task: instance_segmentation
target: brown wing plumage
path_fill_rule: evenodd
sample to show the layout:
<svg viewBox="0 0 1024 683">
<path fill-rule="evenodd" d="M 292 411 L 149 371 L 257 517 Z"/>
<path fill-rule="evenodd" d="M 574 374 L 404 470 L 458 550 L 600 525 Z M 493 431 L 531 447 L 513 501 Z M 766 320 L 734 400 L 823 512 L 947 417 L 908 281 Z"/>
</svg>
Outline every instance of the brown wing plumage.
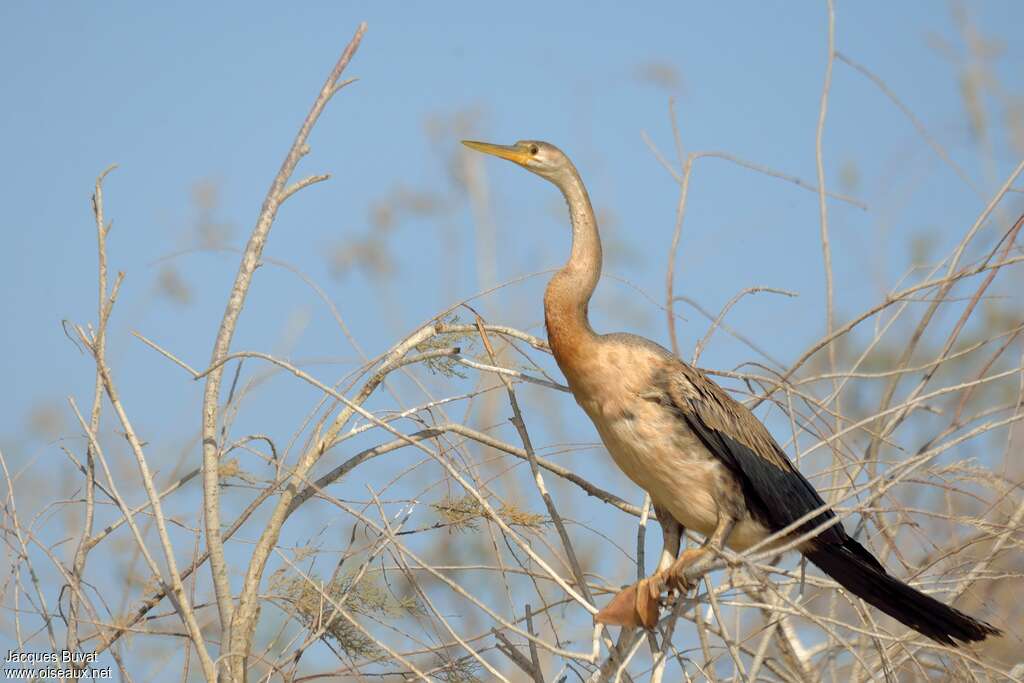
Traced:
<svg viewBox="0 0 1024 683">
<path fill-rule="evenodd" d="M 811 484 L 796 468 L 762 423 L 747 409 L 732 398 L 701 371 L 678 361 L 667 363 L 658 381 L 659 387 L 672 406 L 713 455 L 723 462 L 736 476 L 741 486 L 750 512 L 772 531 L 780 530 L 812 511 L 823 507 L 826 503 Z M 800 533 L 813 529 L 835 516 L 828 508 L 797 528 Z M 839 525 L 822 532 L 818 539 L 825 542 L 842 543 L 846 535 Z"/>
</svg>

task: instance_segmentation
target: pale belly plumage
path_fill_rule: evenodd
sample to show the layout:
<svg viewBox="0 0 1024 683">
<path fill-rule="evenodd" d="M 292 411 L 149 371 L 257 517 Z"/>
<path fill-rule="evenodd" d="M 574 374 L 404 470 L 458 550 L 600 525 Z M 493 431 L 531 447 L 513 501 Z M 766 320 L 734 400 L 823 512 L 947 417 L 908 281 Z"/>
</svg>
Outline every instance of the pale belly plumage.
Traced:
<svg viewBox="0 0 1024 683">
<path fill-rule="evenodd" d="M 669 511 L 676 520 L 686 527 L 706 536 L 713 532 L 718 522 L 720 505 L 740 513 L 736 525 L 726 542 L 729 547 L 739 551 L 754 545 L 769 535 L 769 531 L 749 514 L 743 501 L 742 492 L 729 471 L 676 416 L 659 404 L 638 398 L 617 415 L 590 415 L 605 445 L 618 467 L 635 483 L 649 493 L 654 504 Z"/>
</svg>

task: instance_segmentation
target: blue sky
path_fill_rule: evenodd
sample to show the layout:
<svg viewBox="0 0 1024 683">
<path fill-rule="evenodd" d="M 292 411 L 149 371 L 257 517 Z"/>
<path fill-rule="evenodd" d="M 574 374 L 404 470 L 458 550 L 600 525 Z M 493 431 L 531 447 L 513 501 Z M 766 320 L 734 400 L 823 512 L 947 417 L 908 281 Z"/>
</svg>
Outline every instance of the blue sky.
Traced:
<svg viewBox="0 0 1024 683">
<path fill-rule="evenodd" d="M 113 263 L 129 273 L 120 320 L 153 279 L 155 259 L 182 247 L 180 232 L 189 222 L 189 187 L 203 178 L 221 183 L 220 218 L 235 225 L 233 245 L 250 228 L 264 191 L 317 87 L 360 18 L 371 28 L 350 72 L 361 81 L 336 101 L 316 131 L 304 172 L 334 172 L 335 179 L 288 207 L 268 253 L 324 270 L 317 253 L 365 221 L 366 197 L 378 197 L 395 184 L 428 188 L 438 171 L 423 133 L 423 120 L 473 106 L 482 112 L 479 135 L 500 140 L 534 137 L 556 141 L 577 160 L 597 205 L 612 209 L 633 243 L 659 256 L 639 271 L 665 271 L 662 257 L 673 220 L 676 187 L 639 138 L 644 130 L 670 153 L 666 89 L 646 84 L 636 74 L 652 61 L 675 68 L 681 80 L 679 110 L 684 139 L 690 150 L 719 150 L 814 180 L 814 126 L 823 69 L 823 8 L 817 4 L 717 3 L 652 7 L 627 15 L 614 3 L 518 5 L 513 13 L 469 4 L 443 11 L 430 4 L 307 3 L 285 11 L 278 5 L 229 6 L 5 4 L 1 53 L 18 67 L 4 73 L 7 104 L 1 113 L 8 164 L 0 171 L 7 207 L 0 275 L 5 292 L 4 318 L 12 331 L 2 339 L 15 392 L 2 416 L 9 433 L 33 404 L 64 393 L 90 373 L 59 329 L 60 318 L 82 319 L 92 308 L 93 236 L 89 228 L 88 193 L 95 174 L 111 162 L 121 164 L 109 187 Z M 755 282 L 806 291 L 802 305 L 819 305 L 809 286 L 821 280 L 811 233 L 816 232 L 816 198 L 790 186 L 712 161 L 696 175 L 683 248 L 682 288 L 718 290 L 708 303 Z M 881 75 L 965 165 L 970 165 L 961 99 L 951 64 L 926 44 L 931 34 L 957 43 L 949 12 L 930 3 L 852 3 L 838 8 L 837 46 Z M 825 139 L 826 172 L 834 180 L 844 164 L 857 164 L 861 197 L 880 190 L 890 168 L 914 159 L 930 183 L 948 182 L 948 174 L 879 91 L 843 65 L 837 65 Z M 524 220 L 514 208 L 551 201 L 551 191 L 514 169 L 491 165 L 500 220 Z M 233 265 L 201 257 L 186 264 L 202 270 L 203 332 L 181 340 L 206 350 Z M 896 230 L 919 229 L 970 216 L 978 207 L 963 187 L 939 205 L 917 207 Z M 871 218 L 834 204 L 836 248 L 870 254 Z M 975 19 L 996 37 L 1019 18 L 1018 6 L 988 2 Z M 999 71 L 1012 80 L 1022 46 L 1010 41 Z M 797 240 L 807 251 L 785 265 L 780 246 Z M 442 301 L 407 302 L 417 320 Z M 500 274 L 511 276 L 531 264 L 511 262 Z M 555 240 L 544 266 L 558 263 Z M 137 316 L 166 317 L 157 310 L 138 310 Z M 723 270 L 736 278 L 705 281 Z"/>
<path fill-rule="evenodd" d="M 91 398 L 93 366 L 64 335 L 61 320 L 83 323 L 96 318 L 95 237 L 88 199 L 97 173 L 117 162 L 106 186 L 111 268 L 127 274 L 111 327 L 110 358 L 128 404 L 148 439 L 164 453 L 188 453 L 198 424 L 200 387 L 131 337 L 131 329 L 153 337 L 198 368 L 207 360 L 238 260 L 234 252 L 196 251 L 194 185 L 212 182 L 220 198 L 211 219 L 231 226 L 229 246 L 239 248 L 252 227 L 264 193 L 323 79 L 360 21 L 370 24 L 363 45 L 346 74 L 361 79 L 332 102 L 318 124 L 299 174 L 330 172 L 333 178 L 294 197 L 280 214 L 265 254 L 295 265 L 325 288 L 366 352 L 375 355 L 447 305 L 482 288 L 473 260 L 475 231 L 469 206 L 447 183 L 446 156 L 457 152 L 455 132 L 430 140 L 426 121 L 476 111 L 474 136 L 487 140 L 546 139 L 562 147 L 575 161 L 616 242 L 630 247 L 605 269 L 661 300 L 678 188 L 640 138 L 643 131 L 668 155 L 673 155 L 667 98 L 675 96 L 686 150 L 715 150 L 815 181 L 815 133 L 826 52 L 823 3 L 659 3 L 626 10 L 622 3 L 207 3 L 5 3 L 0 10 L 3 151 L 0 274 L 4 391 L 0 393 L 0 446 L 27 468 L 25 482 L 40 481 L 60 455 L 50 436 L 27 434 L 27 422 L 45 405 L 62 414 L 61 434 L 78 438 L 64 401 L 71 394 L 85 407 Z M 833 200 L 829 205 L 840 319 L 861 309 L 903 275 L 912 239 L 925 235 L 943 251 L 974 219 L 985 204 L 940 161 L 879 89 L 844 64 L 836 63 L 823 147 L 827 185 L 867 203 L 868 212 Z M 785 363 L 824 331 L 817 195 L 717 160 L 705 160 L 693 174 L 676 287 L 714 311 L 743 287 L 762 285 L 797 291 L 795 300 L 764 295 L 739 305 L 729 321 Z M 935 49 L 937 40 L 967 54 L 949 7 L 935 2 L 838 2 L 836 47 L 881 76 L 989 197 L 1018 159 L 991 99 L 993 155 L 987 159 L 967 128 L 961 81 L 963 66 Z M 233 348 L 284 352 L 289 358 L 337 360 L 312 367 L 326 382 L 338 379 L 358 360 L 318 298 L 294 274 L 269 266 L 259 272 Z M 558 266 L 569 248 L 556 191 L 508 164 L 485 161 L 498 235 L 497 281 Z M 326 253 L 371 231 L 368 207 L 398 188 L 444 195 L 455 203 L 443 219 L 404 218 L 386 238 L 396 269 L 384 282 L 358 272 L 332 279 Z M 968 4 L 979 32 L 1003 43 L 990 68 L 1008 93 L 1022 92 L 1024 4 L 1006 1 Z M 605 330 L 629 328 L 666 343 L 664 315 L 613 277 L 604 279 L 595 304 L 595 326 Z M 286 440 L 313 398 L 283 378 L 252 404 L 238 428 L 256 424 Z M 478 305 L 487 318 L 540 332 L 542 279 L 534 278 Z M 597 438 L 566 398 L 563 425 L 541 428 L 544 443 Z M 703 360 L 708 366 L 730 368 L 751 358 L 749 350 L 719 332 Z M 187 307 L 157 294 L 158 276 L 171 263 L 192 293 Z M 707 326 L 697 313 L 684 308 L 679 337 L 687 355 Z M 654 67 L 676 75 L 676 84 L 651 82 Z"/>
<path fill-rule="evenodd" d="M 284 11 L 277 5 L 205 6 L 5 4 L 1 52 L 7 64 L 2 120 L 8 164 L 0 171 L 7 205 L 0 282 L 11 295 L 1 305 L 11 333 L 2 341 L 16 395 L 7 393 L 2 432 L 13 432 L 29 407 L 80 385 L 90 372 L 60 331 L 61 318 L 81 320 L 93 305 L 93 236 L 89 227 L 88 196 L 94 176 L 111 162 L 121 167 L 110 179 L 108 212 L 117 225 L 111 244 L 113 263 L 129 273 L 121 314 L 168 319 L 161 311 L 132 309 L 154 276 L 153 260 L 183 247 L 181 233 L 190 221 L 189 188 L 201 178 L 220 184 L 219 218 L 235 225 L 235 245 L 252 224 L 261 198 L 319 82 L 361 18 L 371 26 L 351 73 L 362 80 L 334 103 L 316 131 L 304 172 L 331 171 L 335 179 L 287 207 L 268 253 L 311 266 L 310 274 L 324 276 L 321 249 L 365 224 L 366 197 L 379 197 L 396 184 L 428 189 L 439 171 L 423 133 L 423 119 L 473 106 L 482 112 L 479 135 L 502 142 L 527 137 L 553 140 L 575 157 L 598 205 L 614 211 L 628 243 L 655 263 L 622 274 L 656 290 L 673 215 L 676 188 L 640 140 L 641 130 L 670 152 L 666 91 L 636 77 L 651 62 L 672 66 L 680 74 L 679 112 L 687 148 L 725 151 L 814 181 L 814 133 L 825 51 L 822 5 L 707 3 L 652 7 L 625 16 L 616 3 L 518 5 L 512 13 L 467 4 L 445 12 L 430 4 L 308 3 Z M 808 286 L 821 281 L 814 255 L 817 209 L 813 194 L 710 160 L 695 179 L 683 246 L 681 286 L 714 305 L 743 286 L 759 283 L 799 290 L 819 308 Z M 971 163 L 960 95 L 953 66 L 927 45 L 930 34 L 958 43 L 949 12 L 931 3 L 839 4 L 837 47 L 878 72 L 965 166 Z M 915 207 L 894 230 L 909 232 L 969 218 L 979 208 L 962 185 L 958 189 L 891 104 L 862 77 L 837 63 L 826 135 L 826 170 L 833 180 L 845 163 L 857 165 L 866 202 L 882 182 L 901 182 L 900 164 L 915 163 L 927 182 L 953 188 L 943 201 Z M 500 222 L 538 219 L 530 207 L 552 202 L 551 191 L 510 167 L 489 165 Z M 186 266 L 204 268 L 198 310 L 204 331 L 182 340 L 204 356 L 234 264 L 200 257 Z M 872 217 L 833 203 L 835 250 L 874 258 L 863 238 L 872 232 Z M 988 2 L 975 20 L 996 37 L 1020 18 L 1018 5 Z M 1012 82 L 1022 46 L 1009 41 L 998 72 Z M 407 300 L 409 320 L 418 320 L 445 302 Z M 782 268 L 782 256 L 795 239 L 808 250 Z M 417 234 L 405 234 L 407 263 L 415 259 Z M 534 266 L 503 262 L 503 279 Z M 556 265 L 560 248 L 553 235 L 551 247 L 543 267 Z M 460 282 L 460 295 L 473 291 L 472 279 Z"/>
</svg>

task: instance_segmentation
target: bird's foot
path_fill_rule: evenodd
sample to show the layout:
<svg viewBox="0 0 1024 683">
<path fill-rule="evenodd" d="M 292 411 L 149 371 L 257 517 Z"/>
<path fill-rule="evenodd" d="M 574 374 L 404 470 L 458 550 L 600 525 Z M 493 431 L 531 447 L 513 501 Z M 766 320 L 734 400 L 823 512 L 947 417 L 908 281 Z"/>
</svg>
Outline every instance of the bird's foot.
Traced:
<svg viewBox="0 0 1024 683">
<path fill-rule="evenodd" d="M 666 586 L 681 593 L 685 593 L 695 588 L 696 584 L 688 579 L 685 574 L 685 570 L 696 562 L 708 552 L 705 547 L 688 549 L 682 552 L 676 560 L 664 573 L 662 581 Z"/>
<path fill-rule="evenodd" d="M 662 572 L 659 572 L 624 589 L 615 595 L 611 601 L 595 615 L 595 621 L 606 624 L 635 628 L 641 627 L 650 630 L 656 626 L 660 610 L 659 599 L 665 585 Z"/>
<path fill-rule="evenodd" d="M 610 602 L 595 615 L 595 621 L 606 624 L 637 628 L 641 627 L 650 630 L 656 626 L 661 606 L 661 594 L 666 589 L 684 594 L 695 587 L 695 583 L 686 578 L 685 570 L 703 557 L 708 551 L 704 547 L 685 550 L 671 566 L 627 587 L 615 595 Z"/>
</svg>

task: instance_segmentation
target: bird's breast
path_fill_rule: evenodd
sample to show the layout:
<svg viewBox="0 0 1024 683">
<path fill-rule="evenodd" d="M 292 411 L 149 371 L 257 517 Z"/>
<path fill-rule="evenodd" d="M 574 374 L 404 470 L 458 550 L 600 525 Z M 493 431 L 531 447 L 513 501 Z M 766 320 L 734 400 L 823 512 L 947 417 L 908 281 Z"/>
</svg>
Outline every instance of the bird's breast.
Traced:
<svg viewBox="0 0 1024 683">
<path fill-rule="evenodd" d="M 741 550 L 757 543 L 768 535 L 768 530 L 750 515 L 740 486 L 726 466 L 711 453 L 678 415 L 663 405 L 636 396 L 633 401 L 621 400 L 613 404 L 598 402 L 583 406 L 593 421 L 607 450 L 618 467 L 635 483 L 649 493 L 653 502 L 670 513 L 675 519 L 686 527 L 707 536 L 713 532 L 722 514 L 735 518 L 737 523 L 726 543 L 735 550 Z"/>
<path fill-rule="evenodd" d="M 724 464 L 709 451 L 674 409 L 648 397 L 654 388 L 653 379 L 665 359 L 642 347 L 633 346 L 605 345 L 570 359 L 556 356 L 577 401 L 589 416 L 616 465 L 635 483 L 648 492 L 655 503 L 668 510 L 683 526 L 709 536 L 717 525 L 721 511 L 738 520 L 727 544 L 739 550 L 764 537 L 766 530 L 750 518 L 738 482 Z"/>
<path fill-rule="evenodd" d="M 675 518 L 689 528 L 710 535 L 718 520 L 718 495 L 725 472 L 722 464 L 710 454 L 700 441 L 665 407 L 637 397 L 634 401 L 623 407 L 615 414 L 590 413 L 604 444 L 618 467 L 634 482 L 649 493 L 653 501 L 671 511 Z"/>
</svg>

